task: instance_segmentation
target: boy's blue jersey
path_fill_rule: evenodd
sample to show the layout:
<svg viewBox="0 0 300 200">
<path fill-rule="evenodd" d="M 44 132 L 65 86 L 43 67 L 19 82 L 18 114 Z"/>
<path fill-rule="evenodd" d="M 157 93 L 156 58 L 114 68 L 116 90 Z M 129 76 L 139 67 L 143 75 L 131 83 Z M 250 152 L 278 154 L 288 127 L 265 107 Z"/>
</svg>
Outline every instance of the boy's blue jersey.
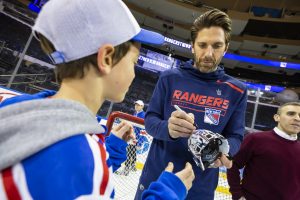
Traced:
<svg viewBox="0 0 300 200">
<path fill-rule="evenodd" d="M 54 143 L 31 155 L 23 159 L 19 162 L 15 162 L 7 168 L 0 168 L 0 200 L 12 199 L 14 200 L 23 199 L 60 199 L 64 200 L 69 199 L 113 199 L 115 195 L 113 176 L 113 171 L 119 168 L 122 162 L 126 160 L 126 151 L 127 143 L 113 134 L 105 138 L 105 129 L 101 126 L 99 135 L 92 135 L 85 132 L 64 139 Z M 179 178 L 169 172 L 163 172 L 157 182 L 156 180 L 143 194 L 143 199 L 157 199 L 157 197 L 165 199 L 184 199 L 186 195 L 186 188 Z M 22 95 L 7 99 L 1 104 L 0 117 L 1 111 L 5 111 L 11 110 L 11 104 L 19 103 L 22 109 L 22 102 L 33 104 L 28 100 L 37 100 L 46 98 L 55 94 L 55 91 L 44 91 L 34 95 Z M 43 124 L 50 123 L 45 119 L 40 119 L 35 121 L 31 121 L 30 125 L 43 131 Z M 43 134 L 40 134 L 41 138 L 36 138 L 36 140 L 43 141 Z M 39 108 L 32 106 L 38 114 L 40 112 Z M 9 125 L 6 130 L 9 131 L 14 128 Z M 52 106 L 54 110 L 61 110 L 56 106 Z M 59 120 L 61 125 L 65 123 L 64 120 Z M 12 122 L 13 126 L 17 125 L 19 123 Z M 30 150 L 28 145 L 24 151 Z M 68 113 L 62 118 L 67 119 Z M 20 143 L 16 148 L 22 148 Z M 7 133 L 2 130 L 1 135 Z M 71 106 L 68 111 L 73 111 Z M 38 106 L 43 102 L 37 102 Z M 55 119 L 58 116 L 53 113 Z M 23 137 L 21 133 L 18 137 Z M 52 101 L 51 98 L 46 102 Z M 89 112 L 87 109 L 83 111 Z M 25 131 L 24 134 L 29 134 Z"/>
<path fill-rule="evenodd" d="M 122 140 L 113 135 L 107 138 L 105 143 L 105 135 L 98 135 L 80 134 L 60 141 L 42 150 L 14 165 L 5 169 L 0 173 L 3 184 L 0 187 L 0 199 L 63 199 L 92 198 L 114 199 L 114 188 L 112 179 L 113 171 L 117 169 L 126 158 L 125 154 L 127 144 Z M 26 101 L 47 98 L 55 94 L 55 91 L 48 90 L 32 95 L 26 94 L 7 99 L 1 103 L 1 107 L 5 107 L 9 105 Z M 102 127 L 103 133 L 105 133 L 105 128 Z M 111 156 L 106 152 L 111 151 Z"/>
</svg>

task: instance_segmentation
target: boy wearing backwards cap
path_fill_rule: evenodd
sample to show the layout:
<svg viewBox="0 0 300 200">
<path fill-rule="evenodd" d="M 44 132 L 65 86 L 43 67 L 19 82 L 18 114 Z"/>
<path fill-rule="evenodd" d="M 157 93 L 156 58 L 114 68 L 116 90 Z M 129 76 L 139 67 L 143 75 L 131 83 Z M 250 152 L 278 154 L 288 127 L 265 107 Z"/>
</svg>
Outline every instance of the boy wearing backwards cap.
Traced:
<svg viewBox="0 0 300 200">
<path fill-rule="evenodd" d="M 105 128 L 98 125 L 95 115 L 105 100 L 110 100 L 116 102 L 122 101 L 134 77 L 134 65 L 137 61 L 141 42 L 159 44 L 163 42 L 163 37 L 158 34 L 141 29 L 125 4 L 119 0 L 50 0 L 42 9 L 33 28 L 34 32 L 40 41 L 44 51 L 50 55 L 57 67 L 57 78 L 62 83 L 57 93 L 53 91 L 46 91 L 33 95 L 24 95 L 9 99 L 2 103 L 0 111 L 0 122 L 1 126 L 0 135 L 0 199 L 114 199 L 114 192 L 112 174 L 126 158 L 126 141 L 134 137 L 132 126 L 126 123 L 122 123 L 113 130 L 109 137 L 105 138 Z M 186 167 L 174 175 L 172 162 L 170 163 L 159 179 L 150 186 L 143 194 L 143 199 L 184 199 L 188 190 L 191 186 L 194 176 L 191 166 L 188 162 Z M 98 136 L 90 136 L 91 133 L 98 133 Z"/>
</svg>

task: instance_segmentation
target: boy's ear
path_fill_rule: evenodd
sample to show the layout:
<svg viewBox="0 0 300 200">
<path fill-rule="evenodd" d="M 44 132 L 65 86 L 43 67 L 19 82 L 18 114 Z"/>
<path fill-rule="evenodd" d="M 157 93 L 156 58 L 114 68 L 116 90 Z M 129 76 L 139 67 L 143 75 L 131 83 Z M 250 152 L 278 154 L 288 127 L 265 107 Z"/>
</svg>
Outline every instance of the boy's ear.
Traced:
<svg viewBox="0 0 300 200">
<path fill-rule="evenodd" d="M 110 44 L 104 44 L 98 49 L 97 60 L 98 68 L 100 73 L 104 75 L 107 74 L 109 74 L 113 66 L 113 55 L 115 50 L 113 46 Z"/>
</svg>

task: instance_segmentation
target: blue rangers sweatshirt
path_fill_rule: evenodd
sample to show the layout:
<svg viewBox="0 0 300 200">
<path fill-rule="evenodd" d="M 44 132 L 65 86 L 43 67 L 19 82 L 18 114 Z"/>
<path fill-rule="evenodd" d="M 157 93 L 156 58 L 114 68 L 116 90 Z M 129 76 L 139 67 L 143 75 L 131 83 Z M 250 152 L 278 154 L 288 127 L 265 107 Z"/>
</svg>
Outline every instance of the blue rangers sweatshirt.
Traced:
<svg viewBox="0 0 300 200">
<path fill-rule="evenodd" d="M 214 194 L 218 181 L 218 169 L 207 169 L 203 172 L 194 162 L 191 153 L 188 151 L 187 138 L 182 138 L 174 139 L 170 138 L 168 131 L 168 120 L 174 110 L 175 111 L 174 105 L 177 105 L 188 113 L 193 113 L 195 117 L 195 121 L 200 129 L 207 129 L 221 134 L 227 138 L 230 146 L 230 155 L 233 156 L 238 150 L 244 135 L 245 119 L 245 113 L 247 98 L 246 86 L 241 82 L 224 73 L 224 69 L 220 67 L 214 72 L 208 73 L 202 73 L 192 66 L 192 61 L 181 67 L 166 71 L 161 74 L 151 99 L 145 118 L 145 124 L 147 133 L 154 137 L 151 145 L 147 160 L 144 167 L 137 192 L 136 199 L 139 199 L 143 189 L 148 187 L 150 182 L 156 179 L 163 170 L 165 165 L 170 161 L 174 163 L 174 172 L 181 170 L 187 161 L 192 164 L 195 174 L 195 179 L 192 187 L 188 193 L 187 199 L 192 200 L 205 200 L 214 198 Z"/>
</svg>

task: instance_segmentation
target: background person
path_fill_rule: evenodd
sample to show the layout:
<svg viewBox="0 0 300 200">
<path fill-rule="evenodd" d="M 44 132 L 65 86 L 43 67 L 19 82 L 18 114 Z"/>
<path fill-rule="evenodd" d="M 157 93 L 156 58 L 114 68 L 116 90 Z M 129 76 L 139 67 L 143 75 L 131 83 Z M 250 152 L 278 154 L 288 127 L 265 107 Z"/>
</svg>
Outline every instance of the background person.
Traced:
<svg viewBox="0 0 300 200">
<path fill-rule="evenodd" d="M 137 150 L 137 146 L 141 146 L 143 141 L 140 135 L 140 132 L 142 129 L 138 127 L 134 127 L 134 131 L 136 139 L 131 141 L 130 142 L 126 150 L 127 152 L 127 159 L 125 162 L 125 166 L 124 170 L 119 173 L 122 175 L 123 175 L 127 176 L 130 172 L 131 171 L 136 171 L 136 164 Z M 133 115 L 134 116 L 144 119 L 145 115 L 145 113 L 143 109 L 144 107 L 144 103 L 142 100 L 138 100 L 134 102 L 135 111 Z"/>
<path fill-rule="evenodd" d="M 233 200 L 254 200 L 261 199 L 284 200 L 291 200 L 300 199 L 300 187 L 296 187 L 300 184 L 300 161 L 299 157 L 300 153 L 300 142 L 297 138 L 297 135 L 300 131 L 300 102 L 289 102 L 279 107 L 278 111 L 274 116 L 274 120 L 279 124 L 272 130 L 248 134 L 242 144 L 239 152 L 234 156 L 232 168 L 226 172 Z M 242 179 L 240 177 L 240 169 L 244 168 Z"/>
</svg>

